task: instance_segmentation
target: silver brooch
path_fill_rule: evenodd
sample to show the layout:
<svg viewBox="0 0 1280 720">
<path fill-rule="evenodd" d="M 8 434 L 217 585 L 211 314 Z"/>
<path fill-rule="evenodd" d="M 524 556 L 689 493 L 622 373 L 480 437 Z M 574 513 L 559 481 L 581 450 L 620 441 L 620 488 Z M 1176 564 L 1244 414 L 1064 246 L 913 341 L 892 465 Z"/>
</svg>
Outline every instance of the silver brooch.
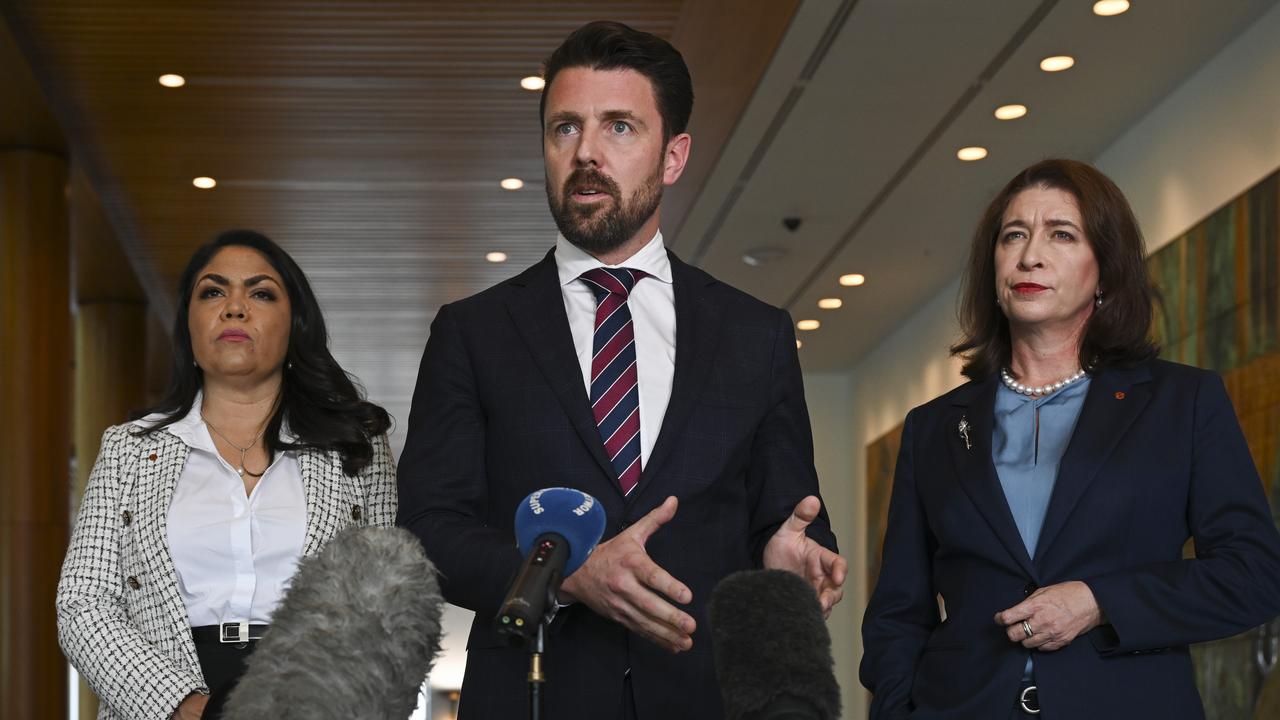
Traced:
<svg viewBox="0 0 1280 720">
<path fill-rule="evenodd" d="M 965 444 L 966 450 L 971 449 L 971 443 L 969 435 L 970 425 L 967 421 L 966 417 L 962 416 L 957 428 L 960 436 L 963 440 Z"/>
</svg>

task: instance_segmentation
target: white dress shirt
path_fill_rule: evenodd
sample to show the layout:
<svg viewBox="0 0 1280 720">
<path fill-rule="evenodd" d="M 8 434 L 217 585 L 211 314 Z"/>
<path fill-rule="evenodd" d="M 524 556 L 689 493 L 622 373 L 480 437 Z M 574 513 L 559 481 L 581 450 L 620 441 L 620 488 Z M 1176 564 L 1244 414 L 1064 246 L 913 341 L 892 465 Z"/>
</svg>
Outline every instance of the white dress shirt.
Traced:
<svg viewBox="0 0 1280 720">
<path fill-rule="evenodd" d="M 165 428 L 191 448 L 178 481 L 168 513 L 167 540 L 177 573 L 179 588 L 192 627 L 238 622 L 268 624 L 293 575 L 302 553 L 306 530 L 305 492 L 295 452 L 279 453 L 247 497 L 241 476 L 218 452 L 200 411 L 203 398 L 199 395 L 187 416 Z M 293 440 L 283 428 L 281 438 Z M 149 416 L 140 422 L 154 421 L 157 416 Z"/>
<path fill-rule="evenodd" d="M 631 257 L 617 265 L 607 265 L 569 242 L 562 235 L 557 238 L 555 257 L 563 298 L 576 353 L 579 360 L 588 397 L 590 392 L 594 329 L 597 303 L 592 290 L 579 279 L 582 273 L 598 267 L 627 268 L 644 271 L 648 276 L 639 280 L 629 295 L 628 304 L 632 316 L 636 351 L 641 429 L 641 468 L 646 465 L 657 438 L 671 394 L 676 347 L 676 317 L 671 265 L 660 231 L 652 240 Z"/>
</svg>

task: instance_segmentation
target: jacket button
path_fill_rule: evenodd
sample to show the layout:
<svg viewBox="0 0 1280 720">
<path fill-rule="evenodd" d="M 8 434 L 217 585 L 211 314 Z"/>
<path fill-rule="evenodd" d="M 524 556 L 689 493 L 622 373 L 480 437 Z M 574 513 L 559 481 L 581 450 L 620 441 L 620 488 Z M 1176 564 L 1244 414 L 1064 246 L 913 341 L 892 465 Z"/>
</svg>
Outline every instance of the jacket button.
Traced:
<svg viewBox="0 0 1280 720">
<path fill-rule="evenodd" d="M 141 586 L 139 581 L 136 576 L 130 576 L 127 580 L 129 587 L 134 590 L 139 590 Z"/>
<path fill-rule="evenodd" d="M 132 518 L 132 513 L 128 510 L 124 510 L 122 513 L 123 524 L 127 526 L 131 524 Z"/>
<path fill-rule="evenodd" d="M 352 505 L 351 515 L 353 521 L 360 521 L 362 518 L 362 509 L 360 505 Z"/>
<path fill-rule="evenodd" d="M 1029 596 L 1038 590 L 1039 586 L 1033 582 L 1029 582 L 1024 585 L 1023 590 L 1025 596 Z"/>
</svg>

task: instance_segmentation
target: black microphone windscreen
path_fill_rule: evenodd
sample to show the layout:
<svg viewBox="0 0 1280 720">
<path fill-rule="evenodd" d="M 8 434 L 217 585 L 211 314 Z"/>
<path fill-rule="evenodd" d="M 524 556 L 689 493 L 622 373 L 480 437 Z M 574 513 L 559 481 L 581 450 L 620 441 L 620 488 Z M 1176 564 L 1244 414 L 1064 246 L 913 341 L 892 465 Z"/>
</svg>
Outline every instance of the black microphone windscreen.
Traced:
<svg viewBox="0 0 1280 720">
<path fill-rule="evenodd" d="M 317 555 L 301 561 L 287 593 L 272 617 L 271 626 L 248 661 L 246 673 L 229 697 L 224 717 L 229 720 L 290 719 L 333 719 L 404 720 L 414 711 L 420 688 L 440 648 L 443 601 L 434 568 L 415 537 L 399 528 L 357 528 L 340 533 Z"/>
<path fill-rule="evenodd" d="M 840 717 L 840 691 L 834 675 L 830 638 L 815 591 L 803 578 L 783 570 L 752 570 L 735 573 L 723 579 L 712 592 L 709 608 L 715 666 L 725 704 L 726 720 L 743 720 L 749 718 L 808 718 L 835 720 Z"/>
</svg>

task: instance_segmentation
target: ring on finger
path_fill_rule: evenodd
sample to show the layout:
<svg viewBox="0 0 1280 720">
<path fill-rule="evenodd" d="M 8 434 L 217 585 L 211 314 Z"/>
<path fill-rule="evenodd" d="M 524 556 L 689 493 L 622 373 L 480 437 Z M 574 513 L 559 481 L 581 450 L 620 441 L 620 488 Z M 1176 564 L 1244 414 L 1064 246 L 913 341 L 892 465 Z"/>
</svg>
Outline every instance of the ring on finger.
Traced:
<svg viewBox="0 0 1280 720">
<path fill-rule="evenodd" d="M 1024 619 L 1021 623 L 1021 627 L 1025 634 L 1028 639 L 1034 635 L 1034 632 L 1029 624 L 1028 620 Z"/>
</svg>

